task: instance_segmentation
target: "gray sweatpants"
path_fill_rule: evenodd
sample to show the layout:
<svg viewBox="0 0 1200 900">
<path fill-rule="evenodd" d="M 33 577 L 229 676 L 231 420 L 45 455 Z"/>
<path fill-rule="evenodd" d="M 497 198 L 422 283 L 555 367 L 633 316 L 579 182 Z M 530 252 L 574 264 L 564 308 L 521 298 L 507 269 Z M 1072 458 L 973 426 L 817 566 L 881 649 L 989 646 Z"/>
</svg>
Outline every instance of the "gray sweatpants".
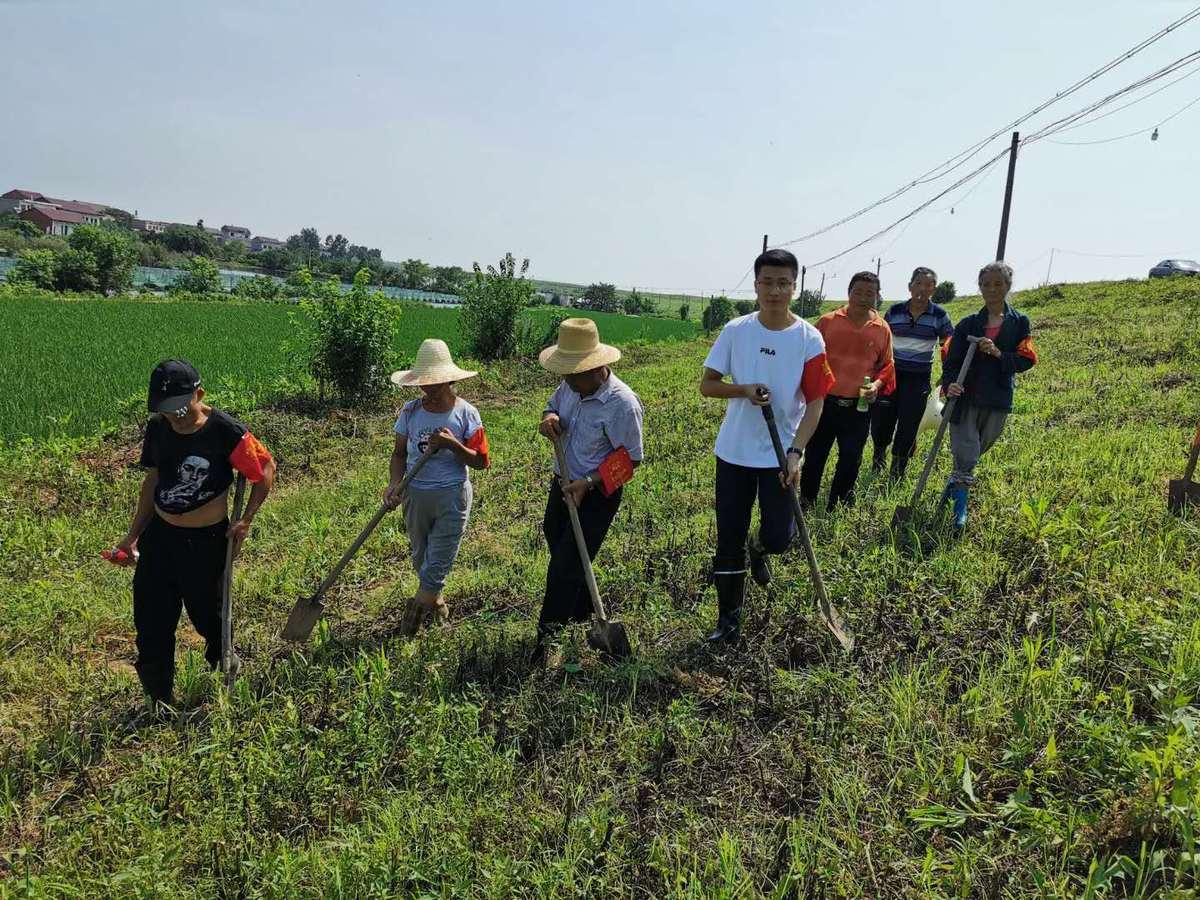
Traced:
<svg viewBox="0 0 1200 900">
<path fill-rule="evenodd" d="M 999 438 L 1004 428 L 1008 413 L 997 409 L 968 405 L 962 411 L 961 421 L 956 422 L 951 420 L 949 428 L 953 467 L 949 481 L 954 485 L 969 486 L 975 483 L 973 472 L 980 458 Z"/>
<path fill-rule="evenodd" d="M 423 489 L 411 488 L 407 491 L 404 502 L 405 521 L 414 569 L 418 575 L 421 589 L 433 593 L 441 592 L 457 555 L 469 516 L 474 494 L 470 480 L 460 486 L 440 489 Z"/>
</svg>

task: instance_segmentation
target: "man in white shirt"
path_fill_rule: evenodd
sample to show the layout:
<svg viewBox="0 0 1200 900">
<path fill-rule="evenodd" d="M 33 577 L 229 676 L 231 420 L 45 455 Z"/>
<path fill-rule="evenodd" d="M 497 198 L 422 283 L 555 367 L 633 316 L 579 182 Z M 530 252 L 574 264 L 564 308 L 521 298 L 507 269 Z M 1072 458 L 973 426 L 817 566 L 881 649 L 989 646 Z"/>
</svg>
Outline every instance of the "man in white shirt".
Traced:
<svg viewBox="0 0 1200 900">
<path fill-rule="evenodd" d="M 756 582 L 765 587 L 771 577 L 766 554 L 785 552 L 796 529 L 786 487 L 798 485 L 802 454 L 821 417 L 824 400 L 835 380 L 825 357 L 824 340 L 814 326 L 790 311 L 799 265 L 793 253 L 778 249 L 761 253 L 754 265 L 758 311 L 727 322 L 705 360 L 700 389 L 701 395 L 729 401 L 716 443 L 716 478 L 717 546 L 712 567 L 719 608 L 718 623 L 708 639 L 715 642 L 734 641 L 739 634 L 749 551 L 750 570 Z M 772 404 L 782 441 L 789 443 L 786 473 L 780 471 L 761 406 Z M 759 502 L 761 525 L 758 537 L 747 544 L 755 496 Z"/>
</svg>

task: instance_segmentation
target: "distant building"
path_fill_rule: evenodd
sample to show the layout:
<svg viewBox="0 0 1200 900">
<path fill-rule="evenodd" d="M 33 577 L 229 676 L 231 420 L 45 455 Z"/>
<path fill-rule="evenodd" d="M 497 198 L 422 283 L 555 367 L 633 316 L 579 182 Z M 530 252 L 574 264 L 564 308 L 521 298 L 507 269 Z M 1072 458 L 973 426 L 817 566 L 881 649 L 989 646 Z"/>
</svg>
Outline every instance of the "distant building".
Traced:
<svg viewBox="0 0 1200 900">
<path fill-rule="evenodd" d="M 284 242 L 270 237 L 260 236 L 256 236 L 250 240 L 249 247 L 252 252 L 260 252 L 264 250 L 271 249 L 280 248 L 284 246 Z"/>
<path fill-rule="evenodd" d="M 49 197 L 38 192 L 21 189 L 13 189 L 0 196 L 0 212 L 14 211 L 18 213 L 31 209 L 40 209 L 44 211 L 57 209 L 80 216 L 79 223 L 94 225 L 113 218 L 106 205 L 81 201 L 65 200 Z"/>
<path fill-rule="evenodd" d="M 85 217 L 80 213 L 54 207 L 39 206 L 23 208 L 19 214 L 20 218 L 35 223 L 45 235 L 66 237 L 71 234 L 78 225 L 85 224 Z"/>
<path fill-rule="evenodd" d="M 171 223 L 159 221 L 139 219 L 134 218 L 132 225 L 133 229 L 140 232 L 160 234 L 164 233 Z"/>
<path fill-rule="evenodd" d="M 251 233 L 250 229 L 241 226 L 227 225 L 223 225 L 220 230 L 218 238 L 221 242 L 238 241 L 247 245 L 250 243 Z"/>
</svg>

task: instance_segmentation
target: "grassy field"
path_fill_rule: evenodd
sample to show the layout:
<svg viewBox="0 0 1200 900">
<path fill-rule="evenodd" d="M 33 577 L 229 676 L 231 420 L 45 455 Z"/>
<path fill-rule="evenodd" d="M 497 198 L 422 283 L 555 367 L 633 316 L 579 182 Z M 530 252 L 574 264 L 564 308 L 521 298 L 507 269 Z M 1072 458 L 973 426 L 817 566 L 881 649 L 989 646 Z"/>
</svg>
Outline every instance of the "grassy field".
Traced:
<svg viewBox="0 0 1200 900">
<path fill-rule="evenodd" d="M 238 405 L 252 407 L 305 385 L 304 365 L 286 347 L 294 331 L 290 318 L 296 309 L 285 305 L 248 303 L 127 300 L 51 300 L 19 297 L 0 300 L 0 441 L 54 435 L 80 436 L 94 433 L 99 427 L 136 421 L 143 416 L 145 381 L 157 360 L 170 356 L 189 358 L 202 373 L 208 390 L 236 396 Z M 461 353 L 457 310 L 405 303 L 395 348 L 401 360 L 409 360 L 423 338 L 439 336 Z M 586 313 L 597 321 L 607 341 L 670 340 L 692 337 L 695 328 L 686 322 Z M 544 319 L 550 312 L 535 308 L 525 315 Z"/>
<path fill-rule="evenodd" d="M 1169 282 L 1069 286 L 1019 294 L 1015 303 L 1033 316 L 1041 363 L 1019 381 L 1017 409 L 1001 442 L 984 458 L 967 533 L 957 544 L 929 525 L 926 555 L 894 547 L 883 526 L 906 493 L 868 483 L 856 509 L 815 517 L 814 539 L 830 590 L 859 639 L 848 657 L 814 624 L 805 570 L 796 552 L 777 563 L 771 590 L 749 589 L 745 645 L 713 653 L 699 641 L 716 614 L 704 577 L 713 540 L 711 449 L 722 407 L 696 393 L 703 341 L 635 347 L 618 368 L 646 403 L 647 454 L 597 564 L 600 589 L 632 631 L 638 658 L 614 668 L 600 664 L 576 633 L 563 638 L 561 664 L 532 670 L 527 662 L 546 558 L 539 529 L 551 454 L 533 429 L 553 379 L 527 366 L 491 367 L 466 387 L 489 428 L 495 464 L 475 477 L 477 507 L 448 590 L 454 625 L 407 643 L 394 638 L 400 606 L 415 586 L 398 517 L 388 518 L 330 596 L 328 615 L 311 646 L 293 650 L 275 636 L 295 597 L 311 589 L 375 508 L 385 479 L 391 408 L 346 415 L 289 402 L 245 411 L 280 460 L 279 488 L 261 514 L 236 577 L 237 644 L 247 666 L 232 696 L 220 694 L 185 624 L 178 687 L 188 713 L 175 725 L 139 725 L 128 574 L 96 559 L 125 530 L 138 483 L 133 430 L 81 445 L 55 441 L 0 453 L 0 879 L 0 896 L 311 896 L 958 897 L 1193 896 L 1200 797 L 1196 728 L 1200 715 L 1200 519 L 1165 513 L 1165 480 L 1179 475 L 1200 410 L 1200 285 Z"/>
</svg>

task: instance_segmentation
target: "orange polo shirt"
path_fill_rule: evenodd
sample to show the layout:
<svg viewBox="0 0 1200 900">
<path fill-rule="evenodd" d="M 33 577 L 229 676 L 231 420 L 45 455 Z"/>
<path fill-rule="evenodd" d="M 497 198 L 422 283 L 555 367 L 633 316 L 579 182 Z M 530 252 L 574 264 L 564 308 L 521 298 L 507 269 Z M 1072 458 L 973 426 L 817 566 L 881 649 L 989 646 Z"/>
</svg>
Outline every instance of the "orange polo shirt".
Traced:
<svg viewBox="0 0 1200 900">
<path fill-rule="evenodd" d="M 823 315 L 816 324 L 825 341 L 827 359 L 836 379 L 830 394 L 844 398 L 857 398 L 865 377 L 883 382 L 881 394 L 890 394 L 895 388 L 895 373 L 891 331 L 885 320 L 874 311 L 863 325 L 857 325 L 848 317 L 846 305 L 837 310 Z"/>
</svg>

